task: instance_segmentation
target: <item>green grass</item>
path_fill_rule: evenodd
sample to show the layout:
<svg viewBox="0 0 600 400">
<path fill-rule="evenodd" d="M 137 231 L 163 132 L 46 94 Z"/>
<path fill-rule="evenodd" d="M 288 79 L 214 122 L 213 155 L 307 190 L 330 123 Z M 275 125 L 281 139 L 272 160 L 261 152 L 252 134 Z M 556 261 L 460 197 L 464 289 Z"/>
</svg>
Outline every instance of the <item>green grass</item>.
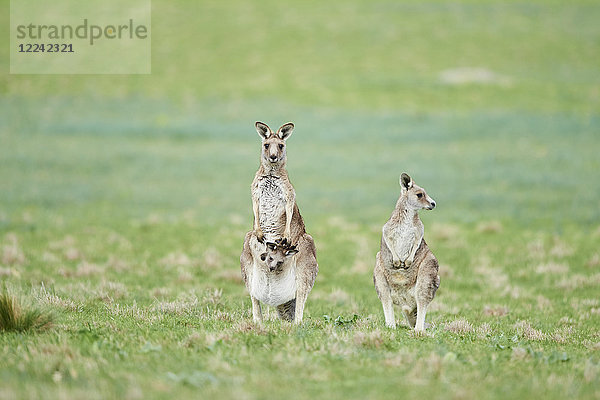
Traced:
<svg viewBox="0 0 600 400">
<path fill-rule="evenodd" d="M 52 313 L 55 326 L 42 332 L 0 332 L 0 398 L 400 398 L 600 398 L 600 334 L 598 288 L 600 284 L 599 133 L 600 6 L 592 1 L 570 2 L 394 2 L 345 2 L 219 2 L 153 1 L 153 73 L 149 76 L 0 75 L 0 281 L 22 304 Z M 252 227 L 250 184 L 258 164 L 259 139 L 252 125 L 256 119 L 275 125 L 294 120 L 297 129 L 288 142 L 288 168 L 309 233 L 315 238 L 320 271 L 300 328 L 279 322 L 271 309 L 262 327 L 252 324 L 249 298 L 240 279 L 239 259 L 244 233 Z M 438 202 L 435 212 L 422 212 L 427 242 L 440 261 L 441 287 L 426 319 L 432 324 L 425 337 L 415 337 L 404 325 L 393 331 L 384 327 L 383 314 L 371 280 L 381 230 L 399 195 L 398 175 L 405 170 Z M 449 83 L 448 74 L 476 80 L 477 72 L 460 68 L 481 68 L 492 77 L 486 82 Z M 1 43 L 0 60 L 8 71 L 7 40 Z M 0 15 L 8 22 L 8 1 L 0 2 Z M 1 23 L 0 34 L 8 35 L 7 23 Z"/>
</svg>

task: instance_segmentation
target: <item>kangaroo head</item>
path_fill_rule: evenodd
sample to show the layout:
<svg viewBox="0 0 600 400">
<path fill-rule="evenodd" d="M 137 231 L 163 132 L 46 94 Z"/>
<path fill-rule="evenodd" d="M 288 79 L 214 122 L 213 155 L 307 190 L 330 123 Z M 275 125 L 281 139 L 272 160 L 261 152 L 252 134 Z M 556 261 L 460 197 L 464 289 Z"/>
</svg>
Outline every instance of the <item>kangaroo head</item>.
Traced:
<svg viewBox="0 0 600 400">
<path fill-rule="evenodd" d="M 432 210 L 436 207 L 436 202 L 432 198 L 428 196 L 424 189 L 416 185 L 408 174 L 402 173 L 400 180 L 401 192 L 402 190 L 401 196 L 406 196 L 407 200 L 407 206 L 414 210 L 425 209 Z"/>
<path fill-rule="evenodd" d="M 281 270 L 286 258 L 291 257 L 297 253 L 298 251 L 295 246 L 294 246 L 284 238 L 283 240 L 279 239 L 274 242 L 266 242 L 267 252 L 260 255 L 262 261 L 265 261 L 271 272 L 277 270 Z"/>
<path fill-rule="evenodd" d="M 277 133 L 273 133 L 269 126 L 261 122 L 256 122 L 255 124 L 257 132 L 262 139 L 262 145 L 261 162 L 264 167 L 271 168 L 278 167 L 286 164 L 286 141 L 292 133 L 294 128 L 294 124 L 290 122 L 283 125 L 278 129 Z"/>
</svg>

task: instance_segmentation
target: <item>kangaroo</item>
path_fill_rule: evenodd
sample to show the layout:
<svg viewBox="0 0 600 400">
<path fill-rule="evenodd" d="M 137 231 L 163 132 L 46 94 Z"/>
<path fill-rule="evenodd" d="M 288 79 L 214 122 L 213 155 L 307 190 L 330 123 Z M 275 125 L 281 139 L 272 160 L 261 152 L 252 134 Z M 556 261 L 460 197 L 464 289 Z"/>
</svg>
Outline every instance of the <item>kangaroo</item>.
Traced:
<svg viewBox="0 0 600 400">
<path fill-rule="evenodd" d="M 297 247 L 292 245 L 285 239 L 280 239 L 275 242 L 266 242 L 264 252 L 260 254 L 259 259 L 254 260 L 252 267 L 248 270 L 244 280 L 251 297 L 270 306 L 276 307 L 280 319 L 290 321 L 294 319 L 296 300 L 296 261 L 294 255 L 298 253 Z M 251 247 L 260 248 L 261 245 L 255 233 L 251 230 L 249 241 Z M 253 314 L 260 313 L 260 309 L 255 311 L 253 301 Z"/>
<path fill-rule="evenodd" d="M 401 193 L 391 217 L 383 226 L 380 250 L 377 254 L 373 277 L 377 295 L 382 303 L 386 326 L 393 328 L 396 326 L 394 314 L 393 304 L 400 305 L 405 318 L 410 327 L 418 331 L 425 331 L 425 317 L 428 306 L 433 299 L 440 283 L 438 261 L 428 247 L 424 239 L 424 227 L 418 215 L 418 210 L 422 209 L 433 210 L 436 205 L 435 201 L 426 194 L 425 190 L 415 184 L 410 176 L 403 172 L 400 178 Z"/>
<path fill-rule="evenodd" d="M 291 254 L 292 259 L 285 261 L 291 265 L 284 281 L 286 285 L 293 281 L 293 298 L 285 301 L 294 301 L 293 320 L 297 325 L 302 322 L 305 303 L 308 295 L 312 289 L 318 272 L 318 266 L 316 258 L 316 250 L 313 239 L 306 231 L 304 223 L 295 200 L 295 191 L 288 177 L 286 169 L 286 141 L 295 129 L 293 123 L 284 124 L 275 133 L 264 123 L 256 122 L 255 127 L 261 139 L 262 148 L 259 167 L 251 186 L 254 221 L 253 231 L 248 232 L 245 237 L 242 253 L 240 258 L 242 277 L 250 294 L 252 305 L 253 321 L 258 322 L 262 320 L 260 301 L 270 305 L 278 305 L 255 296 L 258 289 L 252 286 L 266 284 L 260 279 L 255 280 L 255 272 L 264 267 L 265 260 L 261 260 L 261 255 L 265 253 L 264 242 L 273 243 L 296 243 L 297 254 Z"/>
</svg>

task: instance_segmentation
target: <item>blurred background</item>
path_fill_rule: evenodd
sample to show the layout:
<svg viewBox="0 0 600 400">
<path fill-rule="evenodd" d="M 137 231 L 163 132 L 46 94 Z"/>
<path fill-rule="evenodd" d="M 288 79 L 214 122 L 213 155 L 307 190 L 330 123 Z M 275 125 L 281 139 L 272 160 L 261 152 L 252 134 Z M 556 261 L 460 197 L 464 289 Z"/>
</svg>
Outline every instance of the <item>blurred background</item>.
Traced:
<svg viewBox="0 0 600 400">
<path fill-rule="evenodd" d="M 339 214 L 353 221 L 382 224 L 389 215 L 398 194 L 398 176 L 404 170 L 431 193 L 440 206 L 429 219 L 472 222 L 484 218 L 536 223 L 558 230 L 565 222 L 592 226 L 599 222 L 597 170 L 599 166 L 600 41 L 600 6 L 595 2 L 427 2 L 368 1 L 334 2 L 152 1 L 152 75 L 8 75 L 6 67 L 0 78 L 1 202 L 3 221 L 22 210 L 99 218 L 104 213 L 128 218 L 157 213 L 173 216 L 192 211 L 198 222 L 214 224 L 234 214 L 251 226 L 249 186 L 258 164 L 259 140 L 252 124 L 258 119 L 275 127 L 292 120 L 297 128 L 289 141 L 288 168 L 310 230 L 311 220 Z M 1 35 L 8 36 L 8 0 L 2 3 Z M 3 65 L 8 66 L 7 49 L 3 48 Z"/>
</svg>

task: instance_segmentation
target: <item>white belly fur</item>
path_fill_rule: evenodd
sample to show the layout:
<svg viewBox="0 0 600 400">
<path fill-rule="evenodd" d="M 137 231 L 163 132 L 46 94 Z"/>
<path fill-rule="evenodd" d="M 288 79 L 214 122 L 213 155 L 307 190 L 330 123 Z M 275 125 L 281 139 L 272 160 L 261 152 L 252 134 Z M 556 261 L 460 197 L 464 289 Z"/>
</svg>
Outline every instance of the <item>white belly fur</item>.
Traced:
<svg viewBox="0 0 600 400">
<path fill-rule="evenodd" d="M 250 294 L 261 302 L 271 306 L 277 306 L 288 302 L 296 297 L 296 283 L 295 260 L 292 260 L 290 265 L 279 274 L 268 271 L 265 265 L 260 266 L 256 261 L 254 262 L 250 285 Z"/>
</svg>

